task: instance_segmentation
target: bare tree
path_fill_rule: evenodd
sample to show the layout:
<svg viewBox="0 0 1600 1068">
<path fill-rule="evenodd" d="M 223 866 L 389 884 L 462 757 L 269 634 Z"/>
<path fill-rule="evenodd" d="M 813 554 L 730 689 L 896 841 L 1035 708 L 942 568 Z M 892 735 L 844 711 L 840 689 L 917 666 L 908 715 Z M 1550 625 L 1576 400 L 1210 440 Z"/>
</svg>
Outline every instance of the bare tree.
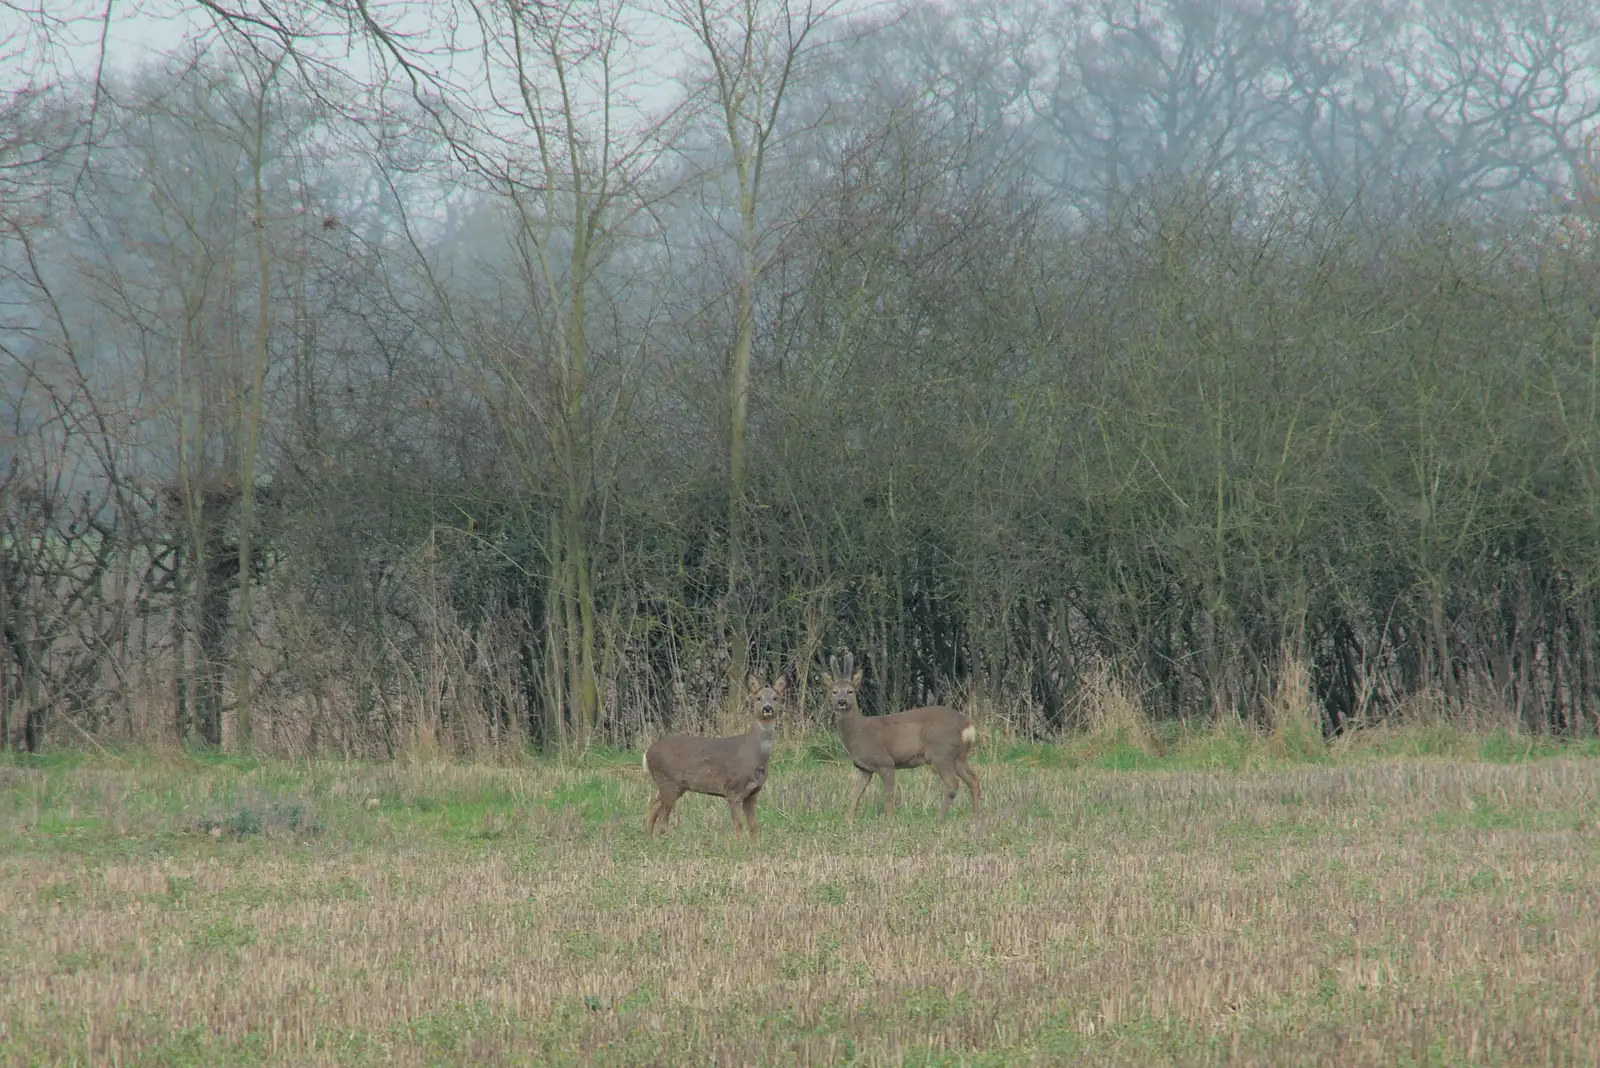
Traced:
<svg viewBox="0 0 1600 1068">
<path fill-rule="evenodd" d="M 37 751 L 45 739 L 53 706 L 72 713 L 75 725 L 86 713 L 92 730 L 104 697 L 102 675 L 142 589 L 130 591 L 116 580 L 131 572 L 136 501 L 122 465 L 124 428 L 102 395 L 80 337 L 32 232 L 48 218 L 42 213 L 20 224 L 14 219 L 0 222 L 0 289 L 10 297 L 0 331 L 0 376 L 8 397 L 0 446 L 0 706 L 0 748 L 10 741 L 10 708 L 22 708 L 24 741 L 29 751 Z"/>
<path fill-rule="evenodd" d="M 1519 0 L 1510 4 L 1468 0 L 1423 5 L 1393 61 L 1411 91 L 1413 111 L 1412 150 L 1431 171 L 1446 201 L 1509 195 L 1544 208 L 1575 174 L 1583 149 L 1583 139 L 1600 119 L 1600 88 L 1596 88 L 1600 11 L 1577 0 Z"/>
<path fill-rule="evenodd" d="M 540 6 L 515 0 L 482 0 L 470 7 L 484 43 L 484 67 L 491 103 L 470 126 L 447 131 L 452 153 L 485 194 L 481 217 L 498 232 L 468 258 L 453 252 L 454 268 L 422 260 L 426 283 L 479 376 L 478 386 L 515 458 L 526 499 L 550 505 L 540 540 L 547 558 L 549 587 L 545 602 L 547 724 L 583 745 L 599 727 L 604 686 L 614 654 L 613 622 L 599 615 L 594 546 L 608 498 L 617 429 L 637 385 L 626 366 L 638 343 L 631 333 L 643 325 L 614 297 L 621 278 L 612 267 L 651 228 L 650 205 L 665 193 L 650 182 L 676 115 L 671 107 L 652 112 L 642 96 L 630 30 L 636 11 L 621 0 L 569 0 Z"/>
<path fill-rule="evenodd" d="M 182 608 L 172 618 L 184 667 L 178 674 L 175 726 L 180 739 L 194 727 L 205 744 L 222 745 L 226 667 L 232 663 L 236 741 L 246 747 L 251 741 L 252 583 L 260 571 L 257 513 L 260 447 L 277 334 L 279 278 L 285 269 L 278 251 L 306 221 L 306 193 L 284 161 L 306 129 L 307 113 L 285 107 L 276 82 L 282 58 L 245 56 L 225 68 L 192 53 L 188 60 L 132 83 L 106 86 L 106 140 L 91 171 L 75 184 L 80 223 L 60 234 L 64 263 L 70 264 L 106 347 L 121 358 L 106 370 L 145 395 L 127 432 L 138 446 L 140 476 L 159 488 L 168 551 L 152 550 Z"/>
<path fill-rule="evenodd" d="M 756 321 L 755 298 L 757 285 L 772 255 L 764 243 L 773 233 L 763 225 L 763 186 L 773 151 L 780 141 L 790 92 L 822 38 L 819 31 L 834 14 L 841 0 L 666 0 L 667 16 L 694 36 L 706 68 L 703 94 L 730 154 L 737 262 L 733 333 L 727 380 L 728 422 L 728 514 L 727 597 L 737 599 L 744 584 L 744 534 L 747 470 L 746 442 Z M 746 674 L 747 636 L 730 634 L 729 693 L 734 694 Z"/>
</svg>

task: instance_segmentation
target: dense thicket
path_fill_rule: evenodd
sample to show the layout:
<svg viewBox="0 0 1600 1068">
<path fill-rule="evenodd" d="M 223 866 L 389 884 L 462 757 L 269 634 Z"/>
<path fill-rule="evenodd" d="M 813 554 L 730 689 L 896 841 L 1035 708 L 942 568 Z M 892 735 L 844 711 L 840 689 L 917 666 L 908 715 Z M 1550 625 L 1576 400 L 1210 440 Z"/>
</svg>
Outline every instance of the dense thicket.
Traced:
<svg viewBox="0 0 1600 1068">
<path fill-rule="evenodd" d="M 1305 665 L 1330 732 L 1427 706 L 1569 733 L 1600 726 L 1595 580 L 1600 574 L 1600 244 L 1585 218 L 1528 208 L 1563 173 L 1581 207 L 1591 174 L 1512 139 L 1381 184 L 1264 177 L 1241 143 L 1168 159 L 1130 134 L 1114 166 L 1137 173 L 1093 190 L 1057 180 L 1070 129 L 1042 165 L 1047 121 L 1026 124 L 1020 156 L 973 133 L 1000 67 L 928 107 L 893 108 L 893 86 L 862 86 L 854 119 L 818 120 L 839 69 L 808 67 L 799 128 L 773 162 L 748 247 L 725 211 L 713 122 L 670 127 L 684 151 L 651 166 L 545 156 L 539 129 L 494 165 L 479 142 L 395 104 L 395 129 L 369 139 L 281 65 L 196 58 L 131 78 L 100 101 L 93 126 L 26 160 L 38 177 L 5 192 L 7 415 L 0 552 L 0 741 L 165 735 L 300 751 L 634 738 L 667 725 L 705 726 L 745 671 L 792 673 L 802 700 L 827 652 L 848 647 L 866 660 L 869 711 L 958 696 L 1041 737 L 1077 724 L 1083 679 L 1109 666 L 1132 680 L 1153 716 L 1257 715 L 1285 664 Z M 751 284 L 748 413 L 728 404 L 743 278 Z M 1227 139 L 1298 123 L 1288 96 L 1224 126 Z M 13 102 L 42 131 L 84 102 L 66 93 Z M 926 58 L 928 22 L 891 26 L 904 73 Z M 1461 192 L 1533 155 L 1521 185 Z M 746 469 L 730 483 L 729 436 L 742 418 Z M 510 166 L 541 159 L 543 185 Z"/>
<path fill-rule="evenodd" d="M 1016 203 L 850 219 L 795 269 L 796 330 L 759 412 L 759 599 L 751 605 L 763 659 L 778 664 L 821 641 L 867 652 L 879 707 L 899 707 L 968 680 L 1045 731 L 1071 721 L 1079 674 L 1099 658 L 1130 670 L 1158 715 L 1255 710 L 1285 653 L 1308 660 L 1331 727 L 1385 715 L 1415 695 L 1502 705 L 1532 724 L 1571 730 L 1594 717 L 1595 431 L 1595 259 L 1460 223 L 1341 220 L 1338 205 L 1282 206 L 1246 225 L 1221 196 L 1155 194 L 1099 228 L 1063 232 Z M 676 638 L 657 649 L 695 648 L 713 638 L 701 624 L 719 595 L 714 545 L 723 522 L 713 490 L 675 492 L 696 470 L 645 464 L 640 483 L 674 486 L 673 498 L 618 540 L 650 547 L 637 561 L 641 616 Z M 649 675 L 670 679 L 673 659 L 660 656 Z"/>
</svg>

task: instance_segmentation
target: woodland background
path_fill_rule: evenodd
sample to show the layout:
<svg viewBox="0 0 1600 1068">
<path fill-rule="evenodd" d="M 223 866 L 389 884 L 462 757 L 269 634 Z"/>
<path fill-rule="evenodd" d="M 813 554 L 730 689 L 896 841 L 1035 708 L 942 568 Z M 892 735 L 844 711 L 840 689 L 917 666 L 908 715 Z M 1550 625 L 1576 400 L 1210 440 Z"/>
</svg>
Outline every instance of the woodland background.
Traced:
<svg viewBox="0 0 1600 1068">
<path fill-rule="evenodd" d="M 1600 576 L 1600 11 L 1579 0 L 1252 3 L 1247 0 L 966 0 L 875 7 L 775 0 L 451 0 L 435 4 L 173 0 L 173 47 L 118 61 L 102 9 L 2 0 L 8 80 L 0 115 L 0 746 L 181 741 L 291 755 L 631 744 L 662 729 L 724 726 L 747 672 L 792 674 L 800 723 L 826 720 L 807 690 L 834 649 L 865 657 L 868 712 L 956 697 L 1014 736 L 1046 739 L 1075 726 L 1112 678 L 1153 718 L 1258 718 L 1287 677 L 1302 680 L 1327 733 L 1424 713 L 1575 735 L 1600 727 L 1596 578 Z"/>
</svg>

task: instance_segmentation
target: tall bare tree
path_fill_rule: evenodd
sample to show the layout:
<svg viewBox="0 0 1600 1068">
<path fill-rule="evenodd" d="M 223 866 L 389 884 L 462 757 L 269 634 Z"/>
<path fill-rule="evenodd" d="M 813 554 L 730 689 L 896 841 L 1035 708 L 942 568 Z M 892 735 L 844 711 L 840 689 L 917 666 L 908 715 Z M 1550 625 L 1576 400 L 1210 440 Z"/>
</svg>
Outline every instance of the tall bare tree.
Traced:
<svg viewBox="0 0 1600 1068">
<path fill-rule="evenodd" d="M 772 253 L 765 243 L 773 235 L 763 215 L 763 186 L 774 150 L 783 136 L 786 104 L 794 83 L 804 75 L 805 62 L 825 40 L 821 31 L 835 13 L 841 0 L 666 0 L 665 13 L 696 40 L 705 68 L 704 98 L 726 144 L 733 186 L 734 241 L 737 257 L 732 339 L 727 376 L 728 430 L 727 450 L 728 484 L 727 599 L 738 600 L 744 591 L 747 460 L 746 443 L 756 323 L 755 291 Z M 730 634 L 729 693 L 735 693 L 746 674 L 748 639 L 737 611 L 730 620 L 725 602 L 724 621 L 738 632 Z"/>
<path fill-rule="evenodd" d="M 626 363 L 638 350 L 636 313 L 615 300 L 620 277 L 611 264 L 651 228 L 649 205 L 662 194 L 650 181 L 675 117 L 673 107 L 650 109 L 637 73 L 631 29 L 636 10 L 621 0 L 566 0 L 550 5 L 514 0 L 480 0 L 469 7 L 480 29 L 489 104 L 470 125 L 445 128 L 454 155 L 485 194 L 483 216 L 502 231 L 487 243 L 504 262 L 479 254 L 477 267 L 486 285 L 474 294 L 429 266 L 429 284 L 481 376 L 480 385 L 517 462 L 527 500 L 549 504 L 547 524 L 532 510 L 524 518 L 538 526 L 549 571 L 545 607 L 547 722 L 571 740 L 584 745 L 600 725 L 604 684 L 614 652 L 613 638 L 598 606 L 594 545 L 610 490 L 614 435 L 637 383 Z M 488 281 L 490 275 L 515 279 L 514 288 Z M 601 326 L 594 322 L 596 305 L 605 313 Z"/>
</svg>

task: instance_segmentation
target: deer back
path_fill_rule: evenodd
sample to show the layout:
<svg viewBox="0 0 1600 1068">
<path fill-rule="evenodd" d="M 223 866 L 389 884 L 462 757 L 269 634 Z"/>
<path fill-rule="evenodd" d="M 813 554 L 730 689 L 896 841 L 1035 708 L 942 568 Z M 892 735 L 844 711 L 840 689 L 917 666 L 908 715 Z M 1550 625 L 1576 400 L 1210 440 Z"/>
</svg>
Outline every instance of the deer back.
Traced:
<svg viewBox="0 0 1600 1068">
<path fill-rule="evenodd" d="M 968 717 L 947 706 L 925 706 L 886 716 L 865 718 L 863 722 L 899 767 L 913 767 L 931 763 L 941 763 L 947 758 L 961 754 L 965 748 L 963 733 L 970 725 Z"/>
</svg>

